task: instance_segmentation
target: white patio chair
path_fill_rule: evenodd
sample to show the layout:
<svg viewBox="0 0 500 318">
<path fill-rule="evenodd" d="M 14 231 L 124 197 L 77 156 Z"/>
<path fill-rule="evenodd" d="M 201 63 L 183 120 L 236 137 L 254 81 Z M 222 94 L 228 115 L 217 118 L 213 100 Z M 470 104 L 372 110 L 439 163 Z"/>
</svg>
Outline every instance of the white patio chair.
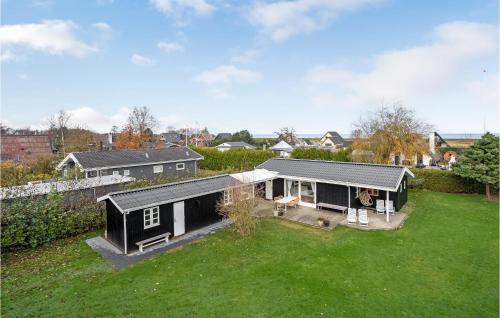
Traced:
<svg viewBox="0 0 500 318">
<path fill-rule="evenodd" d="M 387 208 L 388 212 L 392 215 L 396 214 L 395 213 L 394 204 L 393 206 L 393 201 L 388 201 Z"/>
<path fill-rule="evenodd" d="M 348 209 L 347 222 L 349 224 L 355 224 L 357 223 L 357 219 L 356 210 L 355 208 L 350 208 Z"/>
<path fill-rule="evenodd" d="M 384 200 L 376 200 L 376 208 L 377 214 L 383 214 L 385 213 L 385 209 Z"/>
<path fill-rule="evenodd" d="M 359 214 L 359 225 L 362 226 L 368 226 L 369 221 L 366 209 L 360 209 L 358 210 Z"/>
</svg>

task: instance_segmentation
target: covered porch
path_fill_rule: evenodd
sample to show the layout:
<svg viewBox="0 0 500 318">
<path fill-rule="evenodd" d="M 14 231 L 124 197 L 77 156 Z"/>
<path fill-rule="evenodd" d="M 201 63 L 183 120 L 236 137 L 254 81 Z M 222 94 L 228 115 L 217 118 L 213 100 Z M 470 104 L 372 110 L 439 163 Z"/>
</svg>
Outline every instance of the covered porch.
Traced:
<svg viewBox="0 0 500 318">
<path fill-rule="evenodd" d="M 399 228 L 402 226 L 408 214 L 401 212 L 396 212 L 395 215 L 392 215 L 388 223 L 386 219 L 386 215 L 382 214 L 377 214 L 375 210 L 368 209 L 368 226 L 360 226 L 359 223 L 353 224 L 347 224 L 347 215 L 340 212 L 323 209 L 320 210 L 315 208 L 299 205 L 295 207 L 289 207 L 285 213 L 277 218 L 281 218 L 306 225 L 325 229 L 326 230 L 333 230 L 338 224 L 345 226 L 365 230 L 391 230 Z M 274 201 L 259 199 L 256 206 L 256 215 L 259 217 L 274 217 Z M 322 218 L 329 221 L 328 227 L 319 226 L 318 219 Z"/>
</svg>

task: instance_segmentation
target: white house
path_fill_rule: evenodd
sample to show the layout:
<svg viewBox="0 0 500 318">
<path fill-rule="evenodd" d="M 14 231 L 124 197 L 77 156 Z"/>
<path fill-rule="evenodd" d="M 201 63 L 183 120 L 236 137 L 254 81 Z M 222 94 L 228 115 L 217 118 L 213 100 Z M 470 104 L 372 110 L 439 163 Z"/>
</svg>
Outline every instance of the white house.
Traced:
<svg viewBox="0 0 500 318">
<path fill-rule="evenodd" d="M 234 142 L 225 142 L 215 147 L 216 148 L 221 152 L 233 149 L 256 149 L 256 147 L 249 144 L 245 142 L 240 141 L 236 141 Z"/>
<path fill-rule="evenodd" d="M 283 140 L 279 142 L 272 147 L 270 149 L 281 157 L 288 158 L 293 150 L 293 147 L 289 144 Z"/>
</svg>

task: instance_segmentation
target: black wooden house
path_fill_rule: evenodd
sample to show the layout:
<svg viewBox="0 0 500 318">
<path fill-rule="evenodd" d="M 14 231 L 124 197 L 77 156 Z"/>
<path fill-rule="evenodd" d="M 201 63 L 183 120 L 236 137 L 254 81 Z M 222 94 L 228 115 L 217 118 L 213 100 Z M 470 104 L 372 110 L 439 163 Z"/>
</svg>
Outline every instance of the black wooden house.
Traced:
<svg viewBox="0 0 500 318">
<path fill-rule="evenodd" d="M 106 238 L 126 254 L 139 249 L 137 243 L 152 238 L 167 234 L 171 237 L 180 235 L 220 221 L 221 217 L 217 210 L 217 203 L 223 195 L 225 190 L 240 183 L 238 180 L 228 175 L 211 177 L 125 191 L 110 193 L 97 200 L 106 202 L 107 219 L 106 224 Z"/>
</svg>

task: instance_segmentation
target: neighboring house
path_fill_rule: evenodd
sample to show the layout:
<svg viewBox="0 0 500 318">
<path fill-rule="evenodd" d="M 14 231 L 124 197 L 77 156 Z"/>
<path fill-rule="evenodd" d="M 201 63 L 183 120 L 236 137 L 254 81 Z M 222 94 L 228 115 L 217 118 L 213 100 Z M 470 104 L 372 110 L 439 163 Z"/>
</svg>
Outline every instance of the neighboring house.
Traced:
<svg viewBox="0 0 500 318">
<path fill-rule="evenodd" d="M 273 152 L 281 157 L 287 158 L 288 157 L 289 157 L 294 148 L 289 144 L 283 140 L 282 140 L 270 148 Z"/>
<path fill-rule="evenodd" d="M 351 144 L 345 140 L 344 139 L 340 134 L 335 131 L 327 131 L 319 141 L 320 147 L 330 148 L 332 149 L 343 148 L 347 147 Z"/>
<path fill-rule="evenodd" d="M 1 156 L 1 161 L 10 160 L 20 163 L 32 163 L 37 157 L 42 156 L 52 155 L 54 151 L 48 135 L 36 135 L 32 134 L 28 135 L 7 135 L 3 134 L 0 136 L 1 142 L 1 146 L 0 150 Z"/>
<path fill-rule="evenodd" d="M 232 138 L 232 134 L 230 133 L 220 133 L 218 134 L 217 134 L 214 140 L 215 141 L 219 141 L 230 140 Z"/>
<path fill-rule="evenodd" d="M 325 161 L 286 159 L 271 159 L 258 166 L 256 170 L 240 173 L 192 180 L 107 194 L 97 200 L 106 202 L 106 239 L 110 241 L 125 254 L 135 251 L 142 242 L 165 241 L 165 237 L 176 237 L 221 220 L 221 216 L 217 213 L 217 204 L 222 201 L 226 204 L 232 204 L 232 188 L 246 184 L 265 190 L 265 199 L 273 200 L 277 196 L 296 196 L 300 205 L 311 208 L 310 213 L 317 215 L 316 207 L 332 205 L 343 207 L 368 207 L 365 201 L 364 205 L 359 198 L 368 196 L 372 201 L 371 209 L 377 199 L 393 202 L 396 211 L 400 210 L 407 201 L 407 178 L 414 176 L 406 167 L 398 166 Z M 389 222 L 390 215 L 386 212 L 386 221 Z"/>
<path fill-rule="evenodd" d="M 161 134 L 160 140 L 165 142 L 168 143 L 172 143 L 177 144 L 183 141 L 181 134 L 175 131 L 170 131 L 166 133 Z"/>
<path fill-rule="evenodd" d="M 237 142 L 225 142 L 215 147 L 216 148 L 220 151 L 225 151 L 235 149 L 256 149 L 256 147 L 249 144 L 245 142 L 239 141 L 235 141 Z"/>
<path fill-rule="evenodd" d="M 107 133 L 103 134 L 96 134 L 95 137 L 97 143 L 96 147 L 98 150 L 105 151 L 109 151 L 114 149 L 114 142 L 115 144 L 117 138 L 117 134 L 111 133 Z"/>
<path fill-rule="evenodd" d="M 117 191 L 120 190 L 122 185 L 135 180 L 133 177 L 109 175 L 107 176 L 97 177 L 75 180 L 52 181 L 44 182 L 38 181 L 34 182 L 30 182 L 26 185 L 1 188 L 0 196 L 0 200 L 6 200 L 21 197 L 43 196 L 54 191 L 59 193 L 77 191 L 80 193 L 87 193 L 95 197 L 101 196 L 113 191 Z"/>
<path fill-rule="evenodd" d="M 438 150 L 443 147 L 449 147 L 448 143 L 436 132 L 431 132 L 426 140 L 428 144 L 428 150 L 424 153 L 420 154 L 416 154 L 410 158 L 406 158 L 403 154 L 391 154 L 391 162 L 396 165 L 404 164 L 408 165 L 412 163 L 416 165 L 421 167 L 426 166 L 433 166 L 442 161 L 443 158 L 441 153 Z"/>
<path fill-rule="evenodd" d="M 191 136 L 191 144 L 192 144 L 199 147 L 208 147 L 213 140 L 214 140 L 213 135 L 212 135 L 208 133 L 199 133 Z"/>
<path fill-rule="evenodd" d="M 153 179 L 159 177 L 174 177 L 195 176 L 197 172 L 197 161 L 203 159 L 201 155 L 190 149 L 185 147 L 170 147 L 163 149 L 123 150 L 117 151 L 95 152 L 75 152 L 68 155 L 58 164 L 57 169 L 62 171 L 64 177 L 70 174 L 69 172 L 78 168 L 83 173 L 86 178 L 107 175 L 120 175 L 133 177 L 137 179 Z"/>
</svg>

